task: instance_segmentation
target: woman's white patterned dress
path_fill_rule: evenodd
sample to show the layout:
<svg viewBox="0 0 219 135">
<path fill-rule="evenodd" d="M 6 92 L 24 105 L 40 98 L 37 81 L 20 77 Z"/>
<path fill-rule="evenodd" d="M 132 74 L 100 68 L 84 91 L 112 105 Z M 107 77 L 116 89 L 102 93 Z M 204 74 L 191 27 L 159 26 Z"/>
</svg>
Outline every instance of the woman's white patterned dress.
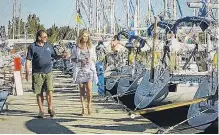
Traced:
<svg viewBox="0 0 219 135">
<path fill-rule="evenodd" d="M 72 57 L 77 59 L 76 65 L 78 69 L 77 75 L 75 76 L 76 78 L 75 83 L 83 83 L 91 81 L 93 82 L 97 82 L 97 74 L 95 66 L 95 63 L 93 61 L 89 62 L 88 59 L 92 59 L 91 54 L 89 49 L 87 50 L 81 50 L 80 48 L 76 47 L 73 49 L 72 56 Z"/>
</svg>

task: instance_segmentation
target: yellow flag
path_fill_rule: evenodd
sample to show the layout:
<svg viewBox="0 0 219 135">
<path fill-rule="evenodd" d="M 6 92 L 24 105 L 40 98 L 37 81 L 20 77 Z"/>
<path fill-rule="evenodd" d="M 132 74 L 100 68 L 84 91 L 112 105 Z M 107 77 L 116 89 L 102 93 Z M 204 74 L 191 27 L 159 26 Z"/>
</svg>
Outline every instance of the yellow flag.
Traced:
<svg viewBox="0 0 219 135">
<path fill-rule="evenodd" d="M 217 67 L 218 63 L 217 56 L 218 58 L 217 53 L 215 53 L 213 59 L 214 66 Z"/>
<path fill-rule="evenodd" d="M 130 64 L 134 64 L 134 53 L 132 51 L 131 54 L 129 56 L 129 62 Z"/>
<path fill-rule="evenodd" d="M 154 66 L 157 66 L 159 62 L 160 57 L 160 53 L 158 52 L 154 52 Z"/>
<path fill-rule="evenodd" d="M 75 19 L 78 24 L 82 24 L 82 21 L 80 16 L 78 15 L 80 14 L 76 14 Z"/>
</svg>

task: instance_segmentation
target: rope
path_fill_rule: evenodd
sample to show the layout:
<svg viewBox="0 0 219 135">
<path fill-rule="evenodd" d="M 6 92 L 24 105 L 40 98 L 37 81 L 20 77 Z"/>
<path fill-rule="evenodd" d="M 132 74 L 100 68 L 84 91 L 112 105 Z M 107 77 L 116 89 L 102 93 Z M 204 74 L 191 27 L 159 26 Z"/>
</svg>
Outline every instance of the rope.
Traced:
<svg viewBox="0 0 219 135">
<path fill-rule="evenodd" d="M 213 108 L 212 105 L 211 107 L 204 110 L 196 114 L 189 118 L 188 118 L 185 120 L 171 127 L 164 131 L 163 132 L 162 134 L 167 134 L 167 133 L 175 128 L 180 125 L 192 119 L 197 117 L 207 111 Z"/>
</svg>

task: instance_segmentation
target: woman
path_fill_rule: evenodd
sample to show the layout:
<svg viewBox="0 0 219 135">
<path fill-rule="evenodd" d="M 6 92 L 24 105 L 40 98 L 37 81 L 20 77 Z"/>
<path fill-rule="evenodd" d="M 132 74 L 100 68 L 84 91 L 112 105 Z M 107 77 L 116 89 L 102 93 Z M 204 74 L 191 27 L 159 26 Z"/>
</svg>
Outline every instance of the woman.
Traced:
<svg viewBox="0 0 219 135">
<path fill-rule="evenodd" d="M 121 52 L 125 51 L 126 48 L 123 46 L 122 45 L 118 39 L 118 37 L 119 36 L 115 35 L 112 40 L 110 44 L 110 50 L 109 48 L 110 52 Z"/>
<path fill-rule="evenodd" d="M 87 104 L 88 114 L 91 114 L 92 112 L 92 107 L 91 103 L 92 97 L 92 82 L 96 82 L 97 84 L 97 75 L 95 66 L 96 56 L 95 49 L 96 48 L 92 47 L 91 40 L 89 34 L 89 32 L 85 29 L 84 29 L 80 31 L 79 36 L 77 40 L 76 47 L 73 48 L 72 53 L 72 60 L 76 62 L 76 66 L 78 70 L 75 72 L 77 72 L 75 76 L 75 82 L 79 84 L 80 92 L 80 97 L 82 105 L 82 110 L 81 115 L 83 116 L 85 113 L 85 90 L 86 88 Z"/>
</svg>

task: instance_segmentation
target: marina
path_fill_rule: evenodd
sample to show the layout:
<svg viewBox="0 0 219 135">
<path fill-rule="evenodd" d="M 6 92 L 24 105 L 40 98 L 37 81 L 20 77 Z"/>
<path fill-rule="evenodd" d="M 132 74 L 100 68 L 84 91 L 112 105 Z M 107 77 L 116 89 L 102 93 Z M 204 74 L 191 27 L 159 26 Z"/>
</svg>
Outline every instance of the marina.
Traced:
<svg viewBox="0 0 219 135">
<path fill-rule="evenodd" d="M 120 1 L 114 0 L 77 0 L 72 2 L 74 15 L 73 26 L 58 26 L 54 23 L 51 28 L 46 29 L 36 14 L 29 14 L 26 22 L 21 19 L 22 0 L 12 0 L 13 17 L 7 26 L 0 26 L 0 106 L 0 121 L 1 125 L 0 134 L 17 133 L 28 134 L 32 133 L 53 134 L 61 133 L 68 134 L 133 134 L 137 133 L 168 134 L 218 133 L 218 87 L 219 73 L 218 20 L 218 0 L 163 0 L 159 1 L 125 0 Z M 35 41 L 34 33 L 43 29 L 47 34 L 47 42 L 53 44 L 54 53 L 60 58 L 51 59 L 53 74 L 54 96 L 54 109 L 56 113 L 55 117 L 50 117 L 46 113 L 44 119 L 37 118 L 38 108 L 32 88 L 34 77 L 26 82 L 27 74 L 25 68 L 27 53 L 38 54 L 26 49 L 29 45 Z M 83 70 L 77 67 L 79 57 L 73 55 L 78 55 L 78 38 L 82 30 L 87 28 L 92 45 L 95 50 L 92 56 L 88 49 L 89 57 L 95 58 L 94 66 L 96 75 L 98 79 L 97 83 L 91 81 L 93 100 L 92 98 L 93 110 L 92 114 L 80 115 L 82 98 L 81 88 L 76 84 L 74 78 Z M 35 75 L 35 69 L 29 72 Z M 87 92 L 86 96 L 90 97 Z M 34 64 L 30 67 L 34 68 Z"/>
</svg>

